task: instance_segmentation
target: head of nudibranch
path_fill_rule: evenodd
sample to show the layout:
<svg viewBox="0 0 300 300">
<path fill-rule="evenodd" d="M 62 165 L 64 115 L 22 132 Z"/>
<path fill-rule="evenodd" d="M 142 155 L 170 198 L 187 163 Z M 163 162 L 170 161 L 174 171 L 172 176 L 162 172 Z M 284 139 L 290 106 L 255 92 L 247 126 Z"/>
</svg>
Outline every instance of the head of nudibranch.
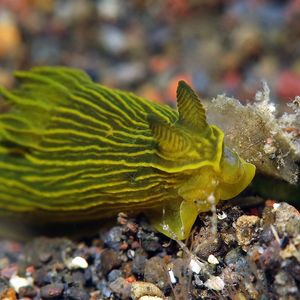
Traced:
<svg viewBox="0 0 300 300">
<path fill-rule="evenodd" d="M 245 161 L 234 151 L 224 144 L 224 133 L 216 126 L 207 124 L 204 107 L 199 98 L 189 85 L 181 80 L 178 85 L 177 96 L 178 120 L 173 124 L 167 124 L 158 120 L 150 120 L 150 126 L 153 136 L 156 140 L 160 158 L 165 160 L 168 172 L 172 173 L 176 183 L 173 187 L 178 197 L 165 205 L 159 218 L 155 219 L 154 224 L 158 230 L 173 238 L 183 239 L 188 236 L 198 214 L 209 210 L 221 200 L 226 200 L 234 197 L 246 188 L 252 180 L 255 174 L 255 166 Z"/>
</svg>

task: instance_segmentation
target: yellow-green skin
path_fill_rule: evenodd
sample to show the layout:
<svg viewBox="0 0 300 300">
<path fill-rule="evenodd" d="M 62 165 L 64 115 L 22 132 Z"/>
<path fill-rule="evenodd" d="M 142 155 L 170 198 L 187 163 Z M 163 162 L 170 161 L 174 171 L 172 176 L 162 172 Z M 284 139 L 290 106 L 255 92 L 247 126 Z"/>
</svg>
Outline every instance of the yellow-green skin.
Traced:
<svg viewBox="0 0 300 300">
<path fill-rule="evenodd" d="M 115 215 L 119 212 L 145 212 L 158 230 L 173 238 L 182 239 L 187 237 L 199 212 L 207 211 L 220 200 L 230 199 L 240 193 L 251 181 L 255 172 L 255 167 L 238 157 L 236 153 L 223 145 L 223 133 L 218 127 L 207 124 L 204 110 L 199 98 L 185 82 L 179 82 L 177 93 L 177 111 L 165 106 L 152 103 L 131 93 L 112 89 L 93 83 L 84 72 L 70 68 L 50 67 L 44 67 L 25 72 L 17 72 L 16 76 L 20 81 L 20 85 L 11 91 L 0 89 L 0 93 L 6 101 L 10 102 L 11 110 L 0 115 L 0 214 L 4 215 L 19 216 L 44 222 L 65 222 L 95 220 Z"/>
</svg>

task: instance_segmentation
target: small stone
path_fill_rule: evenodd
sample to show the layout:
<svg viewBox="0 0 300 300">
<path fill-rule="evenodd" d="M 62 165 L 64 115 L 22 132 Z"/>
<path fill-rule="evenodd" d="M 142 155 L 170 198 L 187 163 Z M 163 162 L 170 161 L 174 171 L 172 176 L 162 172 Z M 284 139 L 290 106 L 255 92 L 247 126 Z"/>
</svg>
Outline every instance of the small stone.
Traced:
<svg viewBox="0 0 300 300">
<path fill-rule="evenodd" d="M 147 252 L 156 252 L 160 250 L 161 249 L 161 245 L 159 241 L 159 238 L 151 234 L 144 234 L 142 237 L 142 242 L 141 240 L 142 248 Z"/>
<path fill-rule="evenodd" d="M 194 275 L 195 281 L 194 281 L 196 286 L 200 287 L 203 286 L 204 283 L 203 282 L 200 278 L 199 275 L 195 274 L 197 275 Z"/>
<path fill-rule="evenodd" d="M 52 284 L 49 284 L 45 286 L 44 286 L 40 289 L 40 293 L 41 297 L 42 298 L 46 300 L 50 299 L 54 299 L 58 297 L 62 296 L 64 289 L 64 284 L 60 283 L 56 283 Z"/>
<path fill-rule="evenodd" d="M 113 249 L 117 251 L 119 250 L 122 243 L 122 239 L 123 231 L 121 226 L 116 226 L 112 228 L 111 228 L 103 237 L 104 244 L 109 248 Z"/>
<path fill-rule="evenodd" d="M 137 281 L 131 284 L 131 296 L 133 300 L 137 300 L 144 296 L 150 296 L 154 297 L 163 298 L 164 296 L 162 292 L 157 286 L 152 283 L 146 282 Z"/>
<path fill-rule="evenodd" d="M 89 300 L 90 298 L 89 293 L 82 289 L 75 287 L 71 287 L 66 291 L 64 295 L 68 297 L 66 298 L 69 300 Z"/>
<path fill-rule="evenodd" d="M 264 251 L 261 255 L 259 259 L 259 261 L 262 267 L 263 267 L 270 270 L 275 270 L 279 267 L 282 262 L 282 259 L 279 254 L 280 252 L 280 246 L 277 242 L 276 240 L 273 240 L 267 248 L 266 247 Z"/>
<path fill-rule="evenodd" d="M 36 285 L 40 287 L 51 283 L 51 279 L 45 267 L 44 268 L 37 270 L 36 271 L 33 275 L 34 281 Z"/>
<path fill-rule="evenodd" d="M 9 282 L 11 287 L 18 293 L 20 288 L 22 287 L 31 286 L 33 282 L 33 279 L 30 277 L 27 278 L 21 277 L 15 274 L 11 277 Z"/>
<path fill-rule="evenodd" d="M 145 255 L 138 254 L 137 253 L 132 262 L 132 272 L 135 274 L 139 275 L 143 275 L 144 273 L 145 266 L 147 259 Z"/>
<path fill-rule="evenodd" d="M 226 255 L 224 260 L 227 265 L 232 265 L 236 264 L 239 259 L 241 258 L 242 254 L 242 250 L 238 247 L 229 251 Z"/>
<path fill-rule="evenodd" d="M 20 298 L 26 298 L 24 297 L 33 298 L 37 295 L 37 291 L 31 286 L 27 286 L 29 287 L 22 287 L 19 289 L 19 293 L 18 293 Z"/>
<path fill-rule="evenodd" d="M 244 215 L 238 218 L 236 222 L 236 235 L 238 244 L 241 246 L 244 251 L 247 251 L 248 247 L 255 238 L 256 238 L 259 224 L 260 224 L 260 218 L 256 216 L 252 216 Z"/>
<path fill-rule="evenodd" d="M 218 276 L 211 276 L 204 284 L 207 288 L 218 291 L 222 290 L 225 286 L 225 284 L 223 280 Z"/>
<path fill-rule="evenodd" d="M 121 270 L 124 276 L 122 277 L 126 278 L 130 277 L 132 274 L 132 262 L 130 261 L 126 261 L 128 262 L 124 262 L 121 267 Z"/>
<path fill-rule="evenodd" d="M 0 299 L 3 300 L 17 300 L 16 294 L 14 290 L 12 288 L 8 288 L 3 291 L 0 291 Z"/>
<path fill-rule="evenodd" d="M 0 277 L 0 293 L 4 290 L 8 289 L 9 288 L 9 284 L 7 280 Z"/>
<path fill-rule="evenodd" d="M 299 297 L 299 290 L 295 281 L 292 277 L 291 275 L 284 271 L 280 271 L 276 274 L 274 284 L 274 288 L 279 296 L 284 297 L 284 298 L 292 295 L 296 296 L 297 294 Z"/>
<path fill-rule="evenodd" d="M 200 261 L 193 259 L 191 259 L 190 264 L 189 266 L 192 272 L 196 274 L 199 274 L 202 268 L 202 264 L 203 265 Z"/>
<path fill-rule="evenodd" d="M 102 279 L 98 284 L 97 282 L 96 288 L 100 291 L 101 295 L 105 298 L 110 298 L 112 294 L 112 290 L 108 287 L 108 284 L 106 280 L 104 279 Z"/>
<path fill-rule="evenodd" d="M 218 255 L 220 251 L 223 247 L 221 247 L 222 245 L 222 240 L 220 236 L 220 234 L 212 234 L 211 229 L 212 228 L 202 228 L 199 235 L 196 240 L 197 245 L 196 243 L 195 251 L 196 255 L 201 258 L 206 260 L 210 254 L 214 254 Z"/>
<path fill-rule="evenodd" d="M 177 283 L 177 279 L 176 278 L 173 270 L 169 270 L 168 272 L 171 283 L 173 284 Z"/>
<path fill-rule="evenodd" d="M 155 258 L 155 256 L 146 261 L 144 273 L 144 277 L 145 281 L 150 282 L 156 284 L 159 288 L 163 289 L 164 288 L 168 285 L 168 282 L 167 273 L 165 269 L 165 264 L 162 258 L 156 256 Z"/>
<path fill-rule="evenodd" d="M 88 267 L 88 263 L 87 262 L 84 258 L 80 256 L 77 256 L 72 259 L 71 260 L 67 265 L 68 268 L 72 270 L 73 269 L 86 269 Z"/>
<path fill-rule="evenodd" d="M 280 251 L 280 254 L 281 258 L 285 259 L 293 257 L 295 257 L 298 261 L 300 264 L 300 251 L 296 248 L 294 244 L 290 243 L 284 249 Z"/>
<path fill-rule="evenodd" d="M 17 299 L 16 296 L 14 289 L 10 288 L 7 281 L 1 278 L 0 279 L 0 299 L 3 300 L 15 300 Z"/>
<path fill-rule="evenodd" d="M 300 282 L 300 265 L 299 263 L 295 263 L 293 260 L 289 260 L 289 261 L 286 267 L 288 273 L 292 275 L 291 276 L 297 281 Z"/>
<path fill-rule="evenodd" d="M 85 274 L 83 270 L 79 269 L 74 272 L 72 272 L 72 281 L 78 286 L 82 286 L 84 285 L 86 281 Z"/>
<path fill-rule="evenodd" d="M 300 214 L 298 210 L 294 207 L 288 204 L 283 202 L 284 203 L 280 203 L 280 207 L 275 211 L 275 222 L 274 224 L 276 227 L 280 236 L 287 234 L 292 237 L 296 237 L 299 233 L 300 227 Z"/>
<path fill-rule="evenodd" d="M 259 239 L 262 244 L 268 245 L 274 238 L 274 236 L 270 227 L 270 226 L 266 227 L 265 227 L 261 233 Z"/>
<path fill-rule="evenodd" d="M 133 259 L 135 256 L 135 251 L 131 249 L 130 248 L 127 252 L 127 255 L 129 259 Z"/>
<path fill-rule="evenodd" d="M 122 299 L 127 299 L 130 297 L 131 289 L 131 284 L 126 281 L 123 277 L 119 277 L 113 282 L 109 284 L 109 288 Z"/>
<path fill-rule="evenodd" d="M 117 269 L 112 270 L 110 273 L 109 271 L 107 278 L 108 276 L 108 281 L 111 282 L 115 281 L 117 278 L 122 277 L 122 271 Z"/>
<path fill-rule="evenodd" d="M 118 256 L 117 252 L 111 249 L 105 249 L 101 254 L 101 270 L 105 276 L 106 275 L 111 271 L 111 270 L 120 266 L 121 262 L 121 261 Z"/>
<path fill-rule="evenodd" d="M 217 258 L 213 255 L 212 254 L 210 255 L 209 256 L 207 260 L 210 264 L 215 264 L 213 265 L 219 264 L 219 262 Z"/>
<path fill-rule="evenodd" d="M 223 219 L 227 218 L 227 215 L 223 210 L 222 212 L 217 214 L 218 219 L 221 220 L 225 220 Z"/>
</svg>

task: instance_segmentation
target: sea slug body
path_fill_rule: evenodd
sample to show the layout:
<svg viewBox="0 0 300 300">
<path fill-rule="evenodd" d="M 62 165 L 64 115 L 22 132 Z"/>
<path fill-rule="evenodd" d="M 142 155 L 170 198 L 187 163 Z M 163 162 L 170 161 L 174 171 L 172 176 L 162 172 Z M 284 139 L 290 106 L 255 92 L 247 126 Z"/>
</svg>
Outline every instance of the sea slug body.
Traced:
<svg viewBox="0 0 300 300">
<path fill-rule="evenodd" d="M 116 215 L 118 211 L 133 212 L 145 212 L 158 230 L 169 236 L 183 239 L 187 237 L 199 212 L 206 211 L 219 201 L 229 199 L 240 193 L 251 182 L 256 168 L 242 159 L 233 151 L 225 146 L 223 140 L 223 133 L 217 126 L 207 124 L 205 112 L 200 100 L 193 90 L 183 81 L 179 82 L 177 92 L 177 110 L 148 101 L 131 93 L 108 88 L 93 82 L 84 72 L 75 69 L 59 67 L 39 67 L 28 71 L 15 72 L 20 84 L 10 91 L 0 87 L 0 94 L 10 105 L 9 111 L 0 115 L 0 214 L 25 215 L 27 219 L 37 216 L 45 222 L 66 222 L 95 220 Z M 207 199 L 214 199 L 213 204 Z"/>
</svg>

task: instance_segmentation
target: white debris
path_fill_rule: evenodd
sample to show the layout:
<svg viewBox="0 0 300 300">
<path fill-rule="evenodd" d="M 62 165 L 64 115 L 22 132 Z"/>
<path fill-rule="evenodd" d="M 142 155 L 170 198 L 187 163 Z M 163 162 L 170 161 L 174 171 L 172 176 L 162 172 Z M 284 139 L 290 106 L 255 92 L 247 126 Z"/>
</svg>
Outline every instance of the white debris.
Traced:
<svg viewBox="0 0 300 300">
<path fill-rule="evenodd" d="M 214 290 L 219 291 L 223 289 L 225 285 L 224 281 L 218 276 L 211 276 L 205 283 L 204 285 L 208 288 Z"/>
<path fill-rule="evenodd" d="M 265 145 L 264 143 L 263 149 L 265 153 L 269 155 L 274 154 L 276 153 L 277 149 L 275 146 L 267 143 Z"/>
<path fill-rule="evenodd" d="M 26 278 L 18 276 L 19 275 L 14 274 L 10 279 L 9 283 L 12 288 L 18 293 L 20 288 L 28 286 L 31 286 L 33 284 L 33 280 L 32 277 L 26 277 Z"/>
<path fill-rule="evenodd" d="M 198 261 L 194 259 L 191 259 L 189 266 L 192 272 L 193 272 L 197 274 L 199 274 L 201 270 L 202 264 Z"/>
<path fill-rule="evenodd" d="M 130 248 L 127 252 L 128 257 L 131 259 L 133 259 L 135 256 L 135 251 L 131 249 Z"/>
<path fill-rule="evenodd" d="M 171 283 L 173 284 L 177 283 L 176 277 L 175 276 L 173 270 L 170 270 L 168 271 Z"/>
<path fill-rule="evenodd" d="M 217 216 L 219 220 L 223 220 L 223 219 L 227 218 L 227 214 L 224 212 L 217 214 Z"/>
<path fill-rule="evenodd" d="M 273 205 L 273 209 L 276 211 L 280 206 L 280 203 L 274 203 Z"/>
<path fill-rule="evenodd" d="M 88 263 L 87 262 L 84 258 L 80 256 L 77 256 L 71 260 L 67 265 L 68 268 L 71 269 L 77 269 L 81 268 L 82 269 L 86 269 L 88 267 Z"/>
<path fill-rule="evenodd" d="M 207 260 L 210 264 L 215 264 L 213 265 L 219 264 L 219 261 L 218 260 L 214 255 L 210 254 Z"/>
</svg>

